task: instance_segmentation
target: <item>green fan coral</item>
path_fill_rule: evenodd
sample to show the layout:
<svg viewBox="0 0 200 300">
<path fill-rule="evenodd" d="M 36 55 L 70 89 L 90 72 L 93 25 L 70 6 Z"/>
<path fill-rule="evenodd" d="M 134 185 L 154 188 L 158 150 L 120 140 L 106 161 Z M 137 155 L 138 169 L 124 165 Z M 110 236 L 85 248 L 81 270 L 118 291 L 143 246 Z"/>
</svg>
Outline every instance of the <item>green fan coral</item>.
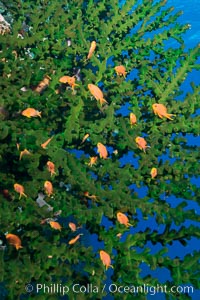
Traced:
<svg viewBox="0 0 200 300">
<path fill-rule="evenodd" d="M 65 290 L 68 299 L 101 299 L 110 293 L 117 299 L 130 299 L 147 299 L 145 287 L 153 288 L 147 292 L 153 294 L 155 287 L 167 286 L 171 293 L 164 292 L 166 299 L 191 299 L 191 290 L 184 290 L 183 285 L 199 290 L 199 252 L 189 253 L 184 257 L 169 258 L 167 249 L 177 241 L 182 245 L 187 245 L 192 237 L 199 238 L 199 228 L 195 225 L 187 226 L 183 223 L 187 220 L 198 222 L 200 218 L 196 211 L 184 209 L 187 201 L 199 202 L 200 191 L 190 178 L 200 176 L 199 147 L 188 146 L 185 134 L 199 135 L 200 119 L 195 113 L 199 107 L 199 87 L 192 83 L 192 93 L 186 95 L 182 101 L 175 100 L 181 93 L 180 87 L 189 73 L 194 69 L 199 70 L 197 60 L 200 54 L 199 45 L 186 52 L 182 36 L 189 26 L 177 23 L 180 13 L 173 13 L 173 7 L 167 9 L 165 1 L 127 1 L 120 7 L 118 1 L 79 0 L 69 1 L 1 1 L 2 11 L 10 26 L 8 31 L 1 35 L 1 49 L 0 54 L 2 97 L 0 105 L 0 171 L 1 207 L 0 212 L 1 232 L 0 267 L 1 279 L 0 293 L 4 299 L 31 299 L 35 296 L 39 299 L 57 299 L 64 293 L 62 287 L 66 286 Z M 141 274 L 142 263 L 152 271 L 161 268 L 169 271 L 171 279 L 161 283 L 159 278 L 150 274 L 143 278 Z M 154 219 L 158 227 L 163 226 L 162 234 L 157 228 L 147 228 L 143 231 L 137 230 L 143 221 Z M 130 124 L 130 115 L 124 116 L 117 111 L 129 103 L 129 112 L 135 114 L 137 122 Z M 153 104 L 162 105 L 173 118 L 161 118 L 163 112 L 154 114 Z M 23 248 L 16 250 L 7 233 L 18 236 Z M 164 44 L 170 38 L 176 40 L 180 47 L 164 49 Z M 169 197 L 182 198 L 182 202 L 175 208 L 168 203 Z M 119 212 L 131 223 L 130 228 L 117 218 Z M 150 250 L 149 245 L 160 245 L 161 249 L 153 255 Z M 144 189 L 147 193 L 142 197 L 137 193 L 137 189 Z M 157 173 L 153 178 L 151 169 L 156 167 Z M 44 184 L 48 182 L 52 184 L 50 191 Z M 130 160 L 123 163 L 125 156 L 131 156 Z M 172 223 L 181 227 L 173 230 Z M 112 263 L 113 270 L 105 270 Z M 20 191 L 27 196 L 19 198 Z M 135 290 L 132 286 L 144 288 Z M 100 253 L 106 254 L 101 260 Z M 122 285 L 123 289 L 113 290 Z M 180 288 L 171 290 L 175 285 Z"/>
</svg>

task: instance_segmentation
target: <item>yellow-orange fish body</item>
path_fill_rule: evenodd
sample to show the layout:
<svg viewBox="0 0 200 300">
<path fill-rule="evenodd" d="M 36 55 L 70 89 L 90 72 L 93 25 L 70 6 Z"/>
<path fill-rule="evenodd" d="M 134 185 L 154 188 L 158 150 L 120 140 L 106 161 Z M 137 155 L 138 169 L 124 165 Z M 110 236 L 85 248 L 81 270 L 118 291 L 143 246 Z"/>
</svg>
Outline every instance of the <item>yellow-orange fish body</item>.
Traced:
<svg viewBox="0 0 200 300">
<path fill-rule="evenodd" d="M 88 139 L 90 135 L 89 134 L 85 134 L 81 142 L 82 145 L 87 139 Z"/>
<path fill-rule="evenodd" d="M 49 181 L 45 181 L 44 186 L 45 191 L 48 196 L 50 197 L 53 193 L 53 186 L 51 182 Z"/>
<path fill-rule="evenodd" d="M 120 212 L 118 212 L 117 215 L 117 219 L 119 223 L 126 226 L 127 227 L 129 227 L 133 225 L 129 223 L 129 221 L 128 217 L 124 214 Z"/>
<path fill-rule="evenodd" d="M 88 191 L 86 191 L 85 193 L 84 191 L 84 196 L 85 196 L 90 199 L 96 201 L 98 200 L 96 195 L 90 195 Z"/>
<path fill-rule="evenodd" d="M 159 118 L 160 116 L 161 120 L 164 116 L 165 117 L 168 119 L 173 120 L 171 117 L 176 115 L 167 113 L 167 107 L 166 109 L 165 105 L 157 103 L 156 103 L 152 105 L 153 110 L 155 115 L 158 115 Z"/>
<path fill-rule="evenodd" d="M 78 234 L 77 236 L 69 241 L 68 244 L 71 245 L 77 242 L 77 241 L 80 237 L 82 234 Z"/>
<path fill-rule="evenodd" d="M 68 224 L 71 230 L 71 231 L 75 232 L 77 228 L 76 226 L 77 225 L 72 222 L 68 222 L 70 223 Z"/>
<path fill-rule="evenodd" d="M 20 152 L 20 155 L 19 160 L 21 160 L 24 155 L 31 155 L 31 152 L 26 149 L 24 149 L 24 150 Z"/>
<path fill-rule="evenodd" d="M 113 268 L 113 266 L 111 264 L 111 259 L 109 254 L 103 250 L 100 250 L 100 258 L 103 264 L 106 268 L 106 271 L 109 267 Z"/>
<path fill-rule="evenodd" d="M 99 142 L 97 145 L 97 150 L 99 154 L 100 158 L 107 159 L 108 155 L 107 149 L 106 146 L 105 146 L 101 143 Z"/>
<path fill-rule="evenodd" d="M 115 69 L 115 70 L 118 76 L 123 76 L 125 78 L 127 73 L 125 67 L 122 65 L 118 65 L 120 66 L 116 66 Z"/>
<path fill-rule="evenodd" d="M 144 150 L 142 151 L 146 152 L 146 148 L 150 147 L 151 146 L 147 146 L 147 144 L 146 140 L 142 137 L 136 137 L 136 139 L 135 140 L 137 145 L 139 149 Z"/>
<path fill-rule="evenodd" d="M 88 88 L 93 97 L 98 101 L 99 101 L 101 106 L 105 103 L 109 103 L 103 98 L 103 93 L 99 87 L 93 84 L 88 84 Z"/>
<path fill-rule="evenodd" d="M 92 167 L 92 166 L 96 164 L 98 157 L 96 156 L 94 157 L 90 157 L 90 162 L 89 160 L 88 166 Z"/>
<path fill-rule="evenodd" d="M 137 123 L 137 119 L 135 114 L 134 113 L 130 113 L 130 123 L 132 128 L 132 125 L 135 125 Z"/>
<path fill-rule="evenodd" d="M 49 161 L 47 163 L 47 168 L 51 175 L 51 176 L 56 175 L 55 168 L 55 166 L 53 162 Z"/>
<path fill-rule="evenodd" d="M 152 179 L 156 177 L 157 175 L 157 168 L 153 167 L 151 170 L 150 174 Z"/>
<path fill-rule="evenodd" d="M 6 236 L 6 238 L 9 244 L 12 245 L 17 249 L 15 250 L 20 250 L 18 249 L 23 248 L 21 245 L 21 240 L 18 236 L 14 234 L 9 234 L 9 232 Z"/>
<path fill-rule="evenodd" d="M 22 196 L 27 197 L 27 196 L 24 192 L 24 187 L 22 185 L 15 183 L 14 186 L 14 190 L 18 193 L 20 194 L 19 200 Z"/>
<path fill-rule="evenodd" d="M 90 59 L 92 56 L 96 48 L 96 42 L 94 41 L 92 41 L 90 47 L 87 57 L 87 59 Z"/>
<path fill-rule="evenodd" d="M 72 88 L 73 91 L 76 85 L 77 86 L 79 85 L 75 83 L 76 78 L 74 77 L 76 76 L 62 76 L 59 80 L 60 84 L 61 83 L 67 84 L 66 83 L 70 85 Z"/>
<path fill-rule="evenodd" d="M 52 137 L 48 139 L 48 140 L 41 144 L 41 147 L 44 149 L 46 149 L 47 146 L 53 138 L 53 135 Z"/>
<path fill-rule="evenodd" d="M 49 223 L 52 228 L 57 230 L 61 231 L 62 227 L 61 226 L 58 222 L 54 221 L 50 221 Z"/>
<path fill-rule="evenodd" d="M 36 88 L 34 90 L 39 93 L 42 93 L 49 85 L 51 78 L 50 76 L 46 75 L 42 81 L 40 81 Z"/>
<path fill-rule="evenodd" d="M 41 112 L 38 112 L 40 111 L 33 109 L 35 108 L 28 108 L 24 110 L 21 112 L 22 115 L 28 118 L 35 117 L 40 117 L 41 119 Z"/>
</svg>

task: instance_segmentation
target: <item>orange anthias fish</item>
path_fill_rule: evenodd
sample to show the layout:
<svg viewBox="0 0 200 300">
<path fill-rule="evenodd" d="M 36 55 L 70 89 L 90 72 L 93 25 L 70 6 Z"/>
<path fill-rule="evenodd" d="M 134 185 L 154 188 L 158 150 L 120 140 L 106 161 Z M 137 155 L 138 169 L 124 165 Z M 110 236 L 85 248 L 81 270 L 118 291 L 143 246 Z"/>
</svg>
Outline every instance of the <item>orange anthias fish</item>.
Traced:
<svg viewBox="0 0 200 300">
<path fill-rule="evenodd" d="M 61 231 L 62 227 L 61 226 L 58 222 L 54 221 L 50 221 L 49 223 L 52 228 L 57 230 Z"/>
<path fill-rule="evenodd" d="M 120 66 L 116 66 L 115 69 L 116 72 L 118 76 L 124 76 L 125 79 L 127 73 L 125 67 L 122 65 L 118 65 Z"/>
<path fill-rule="evenodd" d="M 155 115 L 157 115 L 162 119 L 164 117 L 166 117 L 167 119 L 174 120 L 170 117 L 172 116 L 174 116 L 176 115 L 167 113 L 167 108 L 162 104 L 160 104 L 156 103 L 152 105 L 153 110 Z"/>
<path fill-rule="evenodd" d="M 124 214 L 120 212 L 118 212 L 117 215 L 117 219 L 119 223 L 125 225 L 127 227 L 129 227 L 133 225 L 129 223 L 129 221 L 128 217 Z"/>
<path fill-rule="evenodd" d="M 44 149 L 46 149 L 47 146 L 53 138 L 53 136 L 50 138 L 45 142 L 41 144 L 41 147 Z"/>
<path fill-rule="evenodd" d="M 91 167 L 96 164 L 98 157 L 96 156 L 94 157 L 90 157 L 90 162 L 89 160 L 88 166 L 92 166 Z"/>
<path fill-rule="evenodd" d="M 31 155 L 31 152 L 26 149 L 24 149 L 24 150 L 20 152 L 20 155 L 19 160 L 21 160 L 24 154 L 25 155 Z"/>
<path fill-rule="evenodd" d="M 109 254 L 103 250 L 100 250 L 100 258 L 103 264 L 106 268 L 106 271 L 109 267 L 113 268 L 113 266 L 111 264 L 111 259 Z"/>
<path fill-rule="evenodd" d="M 88 88 L 90 92 L 98 102 L 99 99 L 100 102 L 101 107 L 104 103 L 109 103 L 103 98 L 103 94 L 100 88 L 97 86 L 93 84 L 88 84 Z"/>
<path fill-rule="evenodd" d="M 99 154 L 100 158 L 107 159 L 108 155 L 107 149 L 103 144 L 99 142 L 97 145 L 97 151 Z"/>
<path fill-rule="evenodd" d="M 144 138 L 140 137 L 136 137 L 135 141 L 136 141 L 138 148 L 144 151 L 145 153 L 146 148 L 150 148 L 150 146 L 147 146 L 147 143 Z"/>
<path fill-rule="evenodd" d="M 82 145 L 86 140 L 87 140 L 90 135 L 89 134 L 85 134 L 81 142 Z"/>
<path fill-rule="evenodd" d="M 130 113 L 130 123 L 132 128 L 132 125 L 135 125 L 137 123 L 137 119 L 134 113 Z"/>
<path fill-rule="evenodd" d="M 86 197 L 95 201 L 97 201 L 98 200 L 96 195 L 89 195 L 89 193 L 87 190 L 85 193 L 84 191 L 84 196 L 86 196 Z"/>
<path fill-rule="evenodd" d="M 24 247 L 21 246 L 21 240 L 17 235 L 13 234 L 8 234 L 7 233 L 6 238 L 9 244 L 14 246 L 16 249 L 17 250 Z"/>
<path fill-rule="evenodd" d="M 151 170 L 150 174 L 152 179 L 156 177 L 157 175 L 157 168 L 153 167 Z"/>
<path fill-rule="evenodd" d="M 48 196 L 50 197 L 53 193 L 53 187 L 51 182 L 49 181 L 45 181 L 44 186 L 45 191 Z"/>
<path fill-rule="evenodd" d="M 51 78 L 50 76 L 46 75 L 45 76 L 42 81 L 40 81 L 36 88 L 34 90 L 39 93 L 42 93 L 49 85 Z"/>
<path fill-rule="evenodd" d="M 24 192 L 24 187 L 22 185 L 15 183 L 14 186 L 14 190 L 18 193 L 20 194 L 19 200 L 22 196 L 27 197 L 27 196 Z"/>
<path fill-rule="evenodd" d="M 69 241 L 68 244 L 71 245 L 75 243 L 76 243 L 76 242 L 80 237 L 80 236 L 84 234 L 78 234 L 77 236 Z"/>
<path fill-rule="evenodd" d="M 87 57 L 87 59 L 90 59 L 92 56 L 96 48 L 96 42 L 94 41 L 92 41 L 91 44 Z"/>
<path fill-rule="evenodd" d="M 70 224 L 68 224 L 70 228 L 73 232 L 75 232 L 77 228 L 76 226 L 77 225 L 71 222 L 68 223 Z"/>
<path fill-rule="evenodd" d="M 28 108 L 24 110 L 21 112 L 22 115 L 28 118 L 34 117 L 38 117 L 38 115 L 41 119 L 41 112 L 38 112 L 40 111 L 33 109 L 35 108 Z"/>
<path fill-rule="evenodd" d="M 75 87 L 76 86 L 77 86 L 79 85 L 75 83 L 76 78 L 75 77 L 75 76 L 70 77 L 72 76 L 62 76 L 59 80 L 60 84 L 61 83 L 67 84 L 66 83 L 70 85 L 72 88 L 73 91 Z"/>
<path fill-rule="evenodd" d="M 47 163 L 47 168 L 51 175 L 51 176 L 56 175 L 55 168 L 55 166 L 53 162 L 49 161 Z"/>
</svg>

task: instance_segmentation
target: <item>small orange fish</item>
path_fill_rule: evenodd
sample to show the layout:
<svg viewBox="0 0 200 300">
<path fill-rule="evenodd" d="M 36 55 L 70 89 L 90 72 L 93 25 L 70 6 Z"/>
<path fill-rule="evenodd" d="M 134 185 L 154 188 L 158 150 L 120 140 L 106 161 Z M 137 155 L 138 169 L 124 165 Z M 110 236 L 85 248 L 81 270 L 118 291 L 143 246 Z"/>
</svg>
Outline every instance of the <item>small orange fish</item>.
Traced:
<svg viewBox="0 0 200 300">
<path fill-rule="evenodd" d="M 96 48 L 96 42 L 94 41 L 92 41 L 91 44 L 87 57 L 87 59 L 90 59 L 92 56 Z"/>
<path fill-rule="evenodd" d="M 111 259 L 109 254 L 103 250 L 100 250 L 100 258 L 103 264 L 106 268 L 106 271 L 109 267 L 113 268 L 113 266 L 111 264 Z"/>
<path fill-rule="evenodd" d="M 52 228 L 57 230 L 61 231 L 62 227 L 61 226 L 58 222 L 54 221 L 50 221 L 49 223 Z"/>
<path fill-rule="evenodd" d="M 130 123 L 132 128 L 132 125 L 135 125 L 137 123 L 137 119 L 134 113 L 130 113 Z"/>
<path fill-rule="evenodd" d="M 38 117 L 38 115 L 41 119 L 41 112 L 38 112 L 40 111 L 33 109 L 35 108 L 28 108 L 24 110 L 21 112 L 22 115 L 28 118 L 34 117 Z"/>
<path fill-rule="evenodd" d="M 74 91 L 75 86 L 77 86 L 79 85 L 75 83 L 76 78 L 75 77 L 75 76 L 70 77 L 72 76 L 62 76 L 59 80 L 60 84 L 61 83 L 67 84 L 66 83 L 70 85 L 71 86 L 73 91 Z"/>
<path fill-rule="evenodd" d="M 90 157 L 90 162 L 89 160 L 88 166 L 92 166 L 91 167 L 96 164 L 98 157 L 96 156 L 94 157 Z"/>
<path fill-rule="evenodd" d="M 70 224 L 68 224 L 70 228 L 73 232 L 76 231 L 77 227 L 75 226 L 77 225 L 71 222 L 68 223 Z"/>
<path fill-rule="evenodd" d="M 151 170 L 150 174 L 152 179 L 156 177 L 157 175 L 157 168 L 153 167 Z"/>
<path fill-rule="evenodd" d="M 68 244 L 71 245 L 75 243 L 76 243 L 76 242 L 80 237 L 80 236 L 84 234 L 78 234 L 77 236 L 69 241 Z"/>
<path fill-rule="evenodd" d="M 52 78 L 47 75 L 46 74 L 42 81 L 40 81 L 36 88 L 34 90 L 39 93 L 42 93 L 49 85 L 51 79 Z"/>
<path fill-rule="evenodd" d="M 125 225 L 127 227 L 131 226 L 133 225 L 129 223 L 129 221 L 128 217 L 124 214 L 120 212 L 118 212 L 117 215 L 117 219 L 119 223 Z"/>
<path fill-rule="evenodd" d="M 97 201 L 98 200 L 96 195 L 89 195 L 89 193 L 87 190 L 85 193 L 84 191 L 84 196 L 86 196 L 86 197 L 95 201 Z"/>
<path fill-rule="evenodd" d="M 172 116 L 174 116 L 176 115 L 167 113 L 167 108 L 162 104 L 160 104 L 156 103 L 152 105 L 153 110 L 155 115 L 157 115 L 162 119 L 164 117 L 166 117 L 167 119 L 174 120 L 170 117 Z"/>
<path fill-rule="evenodd" d="M 53 136 L 50 138 L 45 142 L 41 144 L 41 146 L 43 149 L 47 149 L 46 148 L 49 143 L 53 138 Z"/>
<path fill-rule="evenodd" d="M 47 163 L 47 168 L 48 170 L 51 174 L 51 176 L 56 175 L 55 168 L 55 166 L 53 162 L 49 161 Z"/>
<path fill-rule="evenodd" d="M 125 67 L 122 65 L 118 65 L 120 66 L 116 66 L 115 69 L 116 72 L 118 76 L 124 76 L 125 79 L 127 73 Z"/>
<path fill-rule="evenodd" d="M 14 186 L 14 190 L 18 193 L 20 194 L 19 200 L 22 196 L 27 197 L 27 196 L 24 192 L 24 187 L 22 185 L 15 183 Z"/>
<path fill-rule="evenodd" d="M 99 154 L 100 158 L 106 159 L 108 156 L 107 148 L 101 143 L 99 142 L 97 145 L 97 151 Z"/>
<path fill-rule="evenodd" d="M 17 250 L 24 247 L 21 246 L 21 240 L 17 235 L 13 234 L 8 234 L 7 233 L 6 238 L 9 244 L 14 246 L 16 249 Z"/>
<path fill-rule="evenodd" d="M 100 88 L 97 86 L 93 84 L 88 84 L 88 88 L 90 92 L 94 97 L 97 101 L 99 100 L 101 106 L 105 103 L 109 103 L 103 98 L 103 94 Z"/>
<path fill-rule="evenodd" d="M 51 182 L 49 181 L 45 181 L 44 186 L 45 191 L 49 198 L 53 193 L 53 187 Z"/>
<path fill-rule="evenodd" d="M 87 140 L 90 135 L 89 134 L 85 134 L 81 142 L 82 145 L 86 140 Z"/>
<path fill-rule="evenodd" d="M 20 155 L 19 160 L 21 160 L 24 154 L 25 155 L 31 155 L 31 152 L 26 149 L 24 149 L 24 150 L 20 152 Z"/>
<path fill-rule="evenodd" d="M 135 141 L 136 141 L 138 148 L 144 151 L 145 153 L 146 148 L 150 148 L 150 146 L 147 146 L 147 143 L 143 137 L 136 137 Z"/>
</svg>

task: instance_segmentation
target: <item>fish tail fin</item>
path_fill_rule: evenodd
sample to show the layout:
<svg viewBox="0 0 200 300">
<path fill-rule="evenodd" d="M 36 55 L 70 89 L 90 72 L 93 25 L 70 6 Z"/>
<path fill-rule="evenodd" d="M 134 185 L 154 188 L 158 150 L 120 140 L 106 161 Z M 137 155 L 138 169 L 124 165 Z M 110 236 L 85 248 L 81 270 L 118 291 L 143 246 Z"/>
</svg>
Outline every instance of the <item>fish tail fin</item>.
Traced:
<svg viewBox="0 0 200 300">
<path fill-rule="evenodd" d="M 174 120 L 170 117 L 175 116 L 177 115 L 173 114 L 166 114 L 166 118 L 172 120 Z"/>
<path fill-rule="evenodd" d="M 42 118 L 41 113 L 42 112 L 38 112 L 38 116 L 41 118 Z"/>
<path fill-rule="evenodd" d="M 20 246 L 22 245 L 16 245 L 15 248 L 16 246 L 16 250 L 18 250 L 24 247 Z"/>
<path fill-rule="evenodd" d="M 127 222 L 128 227 L 134 226 L 132 224 L 128 223 Z"/>
<path fill-rule="evenodd" d="M 27 198 L 27 195 L 24 193 L 22 193 L 23 196 Z"/>
<path fill-rule="evenodd" d="M 100 99 L 100 103 L 102 107 L 103 103 L 109 103 L 105 100 L 107 99 L 101 98 Z"/>
</svg>

